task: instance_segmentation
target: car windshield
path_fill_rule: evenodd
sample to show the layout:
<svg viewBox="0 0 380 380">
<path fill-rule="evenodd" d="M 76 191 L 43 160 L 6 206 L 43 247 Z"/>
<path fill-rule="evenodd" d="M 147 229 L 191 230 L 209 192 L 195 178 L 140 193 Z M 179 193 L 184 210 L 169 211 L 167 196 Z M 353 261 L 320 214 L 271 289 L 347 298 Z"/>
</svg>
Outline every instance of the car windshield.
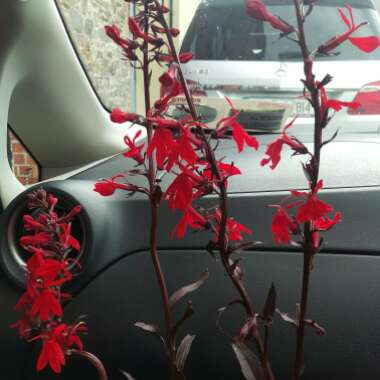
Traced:
<svg viewBox="0 0 380 380">
<path fill-rule="evenodd" d="M 244 1 L 238 0 L 209 0 L 202 3 L 192 21 L 183 44 L 182 50 L 192 52 L 196 60 L 225 60 L 248 61 L 298 61 L 302 60 L 298 46 L 288 38 L 280 38 L 279 32 L 272 28 L 270 24 L 250 18 L 245 11 Z M 314 49 L 332 37 L 345 31 L 345 26 L 342 22 L 338 10 L 338 6 L 344 6 L 344 2 L 339 0 L 319 0 L 315 6 L 305 26 L 310 48 Z M 355 23 L 368 22 L 367 26 L 358 30 L 353 36 L 357 37 L 368 35 L 380 35 L 379 17 L 371 2 L 364 0 L 351 1 Z M 363 54 L 356 48 L 349 43 L 344 43 L 331 55 L 319 55 L 316 60 L 369 60 L 380 59 L 380 48 L 370 54 Z M 266 0 L 268 10 L 291 24 L 295 25 L 295 17 L 293 1 L 285 0 Z"/>
</svg>

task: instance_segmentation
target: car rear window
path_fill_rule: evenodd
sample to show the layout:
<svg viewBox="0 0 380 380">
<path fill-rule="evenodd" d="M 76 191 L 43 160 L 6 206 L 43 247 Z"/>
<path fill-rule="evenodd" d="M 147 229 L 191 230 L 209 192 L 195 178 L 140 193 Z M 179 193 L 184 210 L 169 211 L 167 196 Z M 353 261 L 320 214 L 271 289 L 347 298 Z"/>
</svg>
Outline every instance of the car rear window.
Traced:
<svg viewBox="0 0 380 380">
<path fill-rule="evenodd" d="M 277 61 L 302 60 L 298 46 L 292 41 L 286 38 L 279 38 L 280 34 L 268 24 L 248 17 L 245 12 L 245 1 L 229 0 L 209 0 L 203 2 L 196 13 L 188 30 L 181 50 L 192 52 L 196 60 L 224 60 L 247 61 Z M 311 14 L 308 18 L 305 26 L 310 48 L 314 49 L 330 38 L 345 31 L 346 27 L 339 16 L 338 7 L 344 5 L 343 0 L 319 0 Z M 364 0 L 348 2 L 353 6 L 354 19 L 357 24 L 366 20 L 369 24 L 359 29 L 353 36 L 380 35 L 380 19 L 371 2 Z M 380 59 L 380 48 L 370 54 L 366 54 L 353 47 L 349 42 L 345 42 L 330 56 L 319 55 L 316 60 L 367 60 Z M 266 0 L 268 9 L 274 14 L 294 25 L 296 24 L 293 0 Z"/>
</svg>

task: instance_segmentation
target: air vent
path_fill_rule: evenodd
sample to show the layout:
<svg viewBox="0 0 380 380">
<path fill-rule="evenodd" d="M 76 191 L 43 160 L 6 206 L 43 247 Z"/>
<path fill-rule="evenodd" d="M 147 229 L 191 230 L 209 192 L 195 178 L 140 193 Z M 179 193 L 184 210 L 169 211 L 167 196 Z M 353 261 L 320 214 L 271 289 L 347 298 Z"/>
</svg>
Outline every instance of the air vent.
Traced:
<svg viewBox="0 0 380 380">
<path fill-rule="evenodd" d="M 30 210 L 26 209 L 26 192 L 13 202 L 8 208 L 3 216 L 2 227 L 0 230 L 3 234 L 1 244 L 1 260 L 5 271 L 16 284 L 23 287 L 25 283 L 25 274 L 26 262 L 30 254 L 22 249 L 19 244 L 20 237 L 25 234 L 22 217 L 26 214 L 30 214 Z M 84 209 L 72 222 L 72 234 L 81 243 L 81 251 L 75 257 L 81 264 L 83 270 L 86 256 L 89 227 L 88 219 Z M 65 193 L 55 191 L 51 192 L 54 196 L 58 197 L 59 201 L 56 207 L 57 212 L 61 215 L 68 212 L 78 204 L 71 196 Z M 37 209 L 34 214 L 39 214 Z"/>
</svg>

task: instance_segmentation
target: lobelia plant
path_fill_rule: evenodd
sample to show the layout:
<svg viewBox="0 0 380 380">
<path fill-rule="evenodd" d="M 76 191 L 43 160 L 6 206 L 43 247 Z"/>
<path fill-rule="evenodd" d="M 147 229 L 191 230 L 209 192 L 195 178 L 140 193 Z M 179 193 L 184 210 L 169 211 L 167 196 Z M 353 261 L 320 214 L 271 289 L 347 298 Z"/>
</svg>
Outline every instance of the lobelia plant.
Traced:
<svg viewBox="0 0 380 380">
<path fill-rule="evenodd" d="M 87 360 L 97 369 L 100 380 L 107 380 L 107 374 L 100 360 L 92 354 L 83 350 L 83 345 L 80 335 L 87 332 L 86 324 L 80 318 L 72 325 L 63 322 L 63 303 L 71 298 L 70 294 L 63 292 L 62 287 L 73 278 L 73 274 L 80 265 L 75 256 L 80 252 L 80 244 L 71 233 L 71 222 L 81 211 L 81 206 L 75 206 L 67 215 L 59 215 L 56 209 L 58 199 L 44 190 L 40 189 L 28 194 L 27 207 L 31 213 L 23 216 L 25 234 L 20 239 L 20 245 L 29 255 L 26 265 L 26 290 L 17 303 L 15 309 L 23 314 L 21 319 L 11 326 L 18 328 L 20 337 L 28 342 L 42 341 L 42 347 L 36 366 L 38 372 L 48 366 L 57 374 L 61 373 L 62 368 L 66 363 L 66 357 L 79 357 Z"/>
<path fill-rule="evenodd" d="M 338 112 L 344 107 L 357 109 L 361 104 L 354 102 L 345 102 L 335 99 L 329 99 L 325 88 L 333 79 L 329 74 L 318 81 L 313 72 L 313 62 L 317 54 L 330 54 L 343 43 L 347 41 L 368 54 L 380 46 L 380 40 L 378 36 L 357 37 L 351 35 L 367 22 L 356 24 L 354 20 L 351 6 L 346 2 L 346 12 L 340 8 L 338 10 L 347 30 L 341 34 L 333 37 L 313 50 L 310 50 L 305 33 L 304 25 L 318 0 L 294 0 L 294 5 L 297 25 L 293 26 L 271 14 L 261 0 L 247 0 L 246 7 L 247 13 L 253 18 L 270 23 L 273 27 L 281 32 L 281 38 L 288 38 L 299 45 L 303 59 L 305 77 L 302 81 L 304 88 L 303 95 L 311 105 L 314 111 L 314 146 L 312 151 L 294 136 L 288 134 L 288 129 L 294 124 L 295 119 L 285 126 L 277 139 L 268 145 L 265 158 L 261 161 L 261 166 L 269 165 L 272 170 L 276 168 L 281 159 L 281 152 L 284 146 L 288 146 L 293 152 L 293 156 L 305 156 L 302 166 L 308 184 L 309 190 L 305 192 L 293 191 L 277 205 L 270 205 L 276 210 L 272 223 L 272 230 L 276 243 L 291 244 L 295 245 L 303 251 L 303 270 L 301 299 L 294 318 L 277 310 L 282 319 L 296 328 L 297 332 L 296 349 L 296 355 L 293 373 L 293 379 L 298 380 L 302 375 L 304 367 L 304 336 L 305 326 L 311 326 L 320 335 L 324 335 L 325 331 L 316 321 L 306 318 L 309 294 L 309 284 L 315 256 L 322 249 L 323 243 L 321 233 L 331 230 L 341 219 L 341 214 L 334 211 L 332 206 L 320 199 L 318 195 L 323 187 L 323 181 L 320 177 L 320 165 L 322 148 L 334 140 L 337 135 L 338 131 L 329 139 L 323 140 L 323 132 L 332 117 L 332 111 Z"/>
<path fill-rule="evenodd" d="M 169 208 L 180 211 L 182 215 L 172 234 L 181 239 L 189 229 L 210 231 L 213 235 L 207 247 L 212 256 L 218 251 L 223 267 L 241 297 L 219 311 L 218 326 L 223 312 L 234 304 L 241 304 L 246 312 L 247 320 L 236 336 L 228 336 L 244 372 L 249 371 L 253 377 L 263 372 L 266 379 L 274 379 L 268 360 L 266 344 L 261 337 L 258 325 L 260 320 L 266 326 L 270 324 L 274 311 L 275 290 L 271 288 L 263 315 L 259 315 L 254 309 L 252 301 L 242 281 L 243 275 L 239 259 L 234 257 L 237 252 L 254 244 L 242 242 L 244 233 L 251 234 L 250 230 L 228 215 L 227 200 L 228 177 L 241 174 L 240 169 L 223 159 L 216 158 L 215 152 L 220 138 L 224 138 L 231 131 L 239 153 L 246 147 L 257 149 L 258 143 L 255 137 L 249 135 L 237 121 L 239 113 L 228 99 L 232 115 L 220 120 L 215 131 L 210 131 L 197 114 L 194 102 L 180 65 L 189 61 L 192 57 L 190 53 L 177 54 L 173 40 L 180 32 L 168 26 L 164 15 L 170 10 L 155 0 L 128 0 L 136 7 L 136 16 L 128 18 L 128 27 L 134 39 L 122 38 L 120 29 L 114 25 L 104 27 L 106 33 L 122 50 L 125 57 L 135 69 L 143 70 L 146 116 L 115 109 L 111 112 L 111 120 L 117 123 L 133 122 L 146 128 L 148 140 L 140 142 L 141 130 L 132 138 L 127 136 L 124 141 L 129 149 L 124 155 L 135 161 L 136 167 L 128 178 L 121 174 L 98 182 L 93 189 L 104 196 L 110 196 L 117 190 L 125 190 L 129 196 L 139 191 L 147 196 L 151 204 L 151 231 L 150 250 L 162 297 L 165 319 L 165 335 L 161 336 L 158 327 L 139 322 L 135 325 L 149 332 L 159 335 L 166 348 L 172 378 L 183 377 L 183 368 L 194 337 L 187 335 L 177 348 L 176 339 L 178 328 L 193 312 L 190 302 L 182 318 L 173 328 L 171 309 L 184 295 L 199 288 L 208 276 L 207 272 L 195 283 L 177 290 L 170 298 L 157 253 L 157 241 L 158 209 L 163 200 L 167 202 Z M 152 104 L 150 92 L 150 65 L 154 62 L 170 66 L 160 77 L 161 97 Z M 180 94 L 186 97 L 185 116 L 180 121 L 169 116 L 168 109 L 171 101 Z M 206 208 L 197 207 L 194 202 L 213 193 L 218 201 L 214 206 Z M 160 186 L 158 171 L 171 173 L 174 179 L 165 191 Z M 256 342 L 261 364 L 256 365 L 257 359 L 245 343 L 251 338 Z M 148 183 L 148 187 L 139 187 L 130 182 L 132 175 L 144 176 Z M 248 361 L 249 369 L 245 368 Z"/>
</svg>

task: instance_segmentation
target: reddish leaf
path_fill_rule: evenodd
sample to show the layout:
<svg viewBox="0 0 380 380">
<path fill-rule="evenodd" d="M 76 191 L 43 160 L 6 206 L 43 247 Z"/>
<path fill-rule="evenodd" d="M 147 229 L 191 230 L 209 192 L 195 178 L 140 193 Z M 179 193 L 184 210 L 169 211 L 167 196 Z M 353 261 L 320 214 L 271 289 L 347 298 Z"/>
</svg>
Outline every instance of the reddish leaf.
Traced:
<svg viewBox="0 0 380 380">
<path fill-rule="evenodd" d="M 186 295 L 192 292 L 193 292 L 202 286 L 208 278 L 209 276 L 209 272 L 205 271 L 199 280 L 189 285 L 183 287 L 174 292 L 170 298 L 170 306 L 171 308 L 181 299 Z"/>
<path fill-rule="evenodd" d="M 186 363 L 187 358 L 190 351 L 191 346 L 195 338 L 195 335 L 186 335 L 181 342 L 177 350 L 176 357 L 176 365 L 178 372 L 182 372 Z"/>
<path fill-rule="evenodd" d="M 259 380 L 264 379 L 263 374 L 262 368 L 259 360 L 255 354 L 243 343 L 239 342 L 240 343 L 233 343 L 232 347 L 238 360 L 243 374 L 246 380 Z"/>
</svg>

